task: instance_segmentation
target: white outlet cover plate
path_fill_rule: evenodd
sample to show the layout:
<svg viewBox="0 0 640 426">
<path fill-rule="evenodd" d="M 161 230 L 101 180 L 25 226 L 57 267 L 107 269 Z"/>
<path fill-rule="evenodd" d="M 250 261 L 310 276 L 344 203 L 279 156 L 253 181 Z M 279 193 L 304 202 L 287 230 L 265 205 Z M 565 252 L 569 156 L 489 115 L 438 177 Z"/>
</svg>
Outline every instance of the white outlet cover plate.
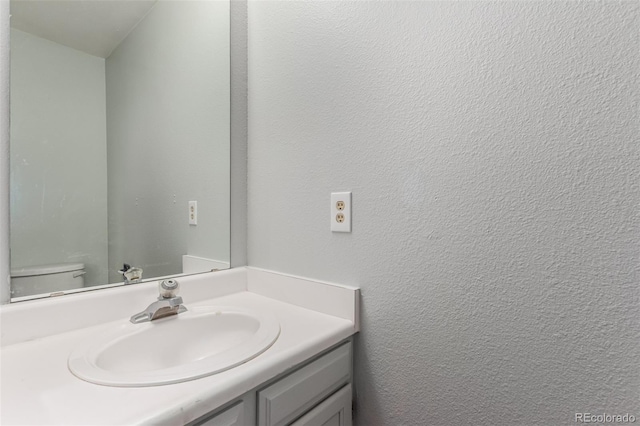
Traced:
<svg viewBox="0 0 640 426">
<path fill-rule="evenodd" d="M 351 192 L 336 192 L 331 194 L 331 232 L 342 232 L 351 233 Z M 342 223 L 338 222 L 336 218 L 339 213 L 344 214 L 344 220 Z M 340 211 L 337 207 L 338 201 L 344 201 L 344 209 Z"/>
<path fill-rule="evenodd" d="M 188 202 L 189 208 L 189 225 L 196 226 L 197 224 L 197 201 L 190 201 Z"/>
</svg>

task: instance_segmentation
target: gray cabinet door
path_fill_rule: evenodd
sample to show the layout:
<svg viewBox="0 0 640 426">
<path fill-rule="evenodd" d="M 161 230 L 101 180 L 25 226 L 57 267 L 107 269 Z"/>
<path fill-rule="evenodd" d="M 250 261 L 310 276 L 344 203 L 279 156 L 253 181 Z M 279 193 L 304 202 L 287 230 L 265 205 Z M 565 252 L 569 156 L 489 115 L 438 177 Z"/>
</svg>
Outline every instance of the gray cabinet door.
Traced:
<svg viewBox="0 0 640 426">
<path fill-rule="evenodd" d="M 198 426 L 246 426 L 247 424 L 244 417 L 245 409 L 243 401 L 239 401 L 239 402 L 225 410 L 207 419 L 200 423 L 197 423 Z"/>
<path fill-rule="evenodd" d="M 295 422 L 290 426 L 352 426 L 352 389 L 350 384 L 345 386 Z"/>
<path fill-rule="evenodd" d="M 351 377 L 351 343 L 348 342 L 280 380 L 266 388 L 258 392 L 258 426 L 284 426 L 305 413 L 340 388 L 349 382 Z"/>
</svg>

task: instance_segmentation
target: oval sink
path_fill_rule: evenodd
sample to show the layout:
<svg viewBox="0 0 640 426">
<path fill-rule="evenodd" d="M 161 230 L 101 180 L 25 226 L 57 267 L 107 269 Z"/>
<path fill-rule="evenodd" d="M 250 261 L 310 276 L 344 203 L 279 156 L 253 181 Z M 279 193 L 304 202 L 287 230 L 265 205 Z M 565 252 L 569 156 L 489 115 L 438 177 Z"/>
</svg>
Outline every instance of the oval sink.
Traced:
<svg viewBox="0 0 640 426">
<path fill-rule="evenodd" d="M 226 307 L 194 307 L 178 315 L 140 324 L 132 324 L 128 321 L 118 324 L 104 334 L 77 347 L 68 357 L 68 366 L 71 372 L 79 378 L 96 384 L 127 387 L 169 384 L 200 378 L 227 370 L 258 356 L 274 343 L 280 332 L 280 325 L 274 315 Z"/>
</svg>

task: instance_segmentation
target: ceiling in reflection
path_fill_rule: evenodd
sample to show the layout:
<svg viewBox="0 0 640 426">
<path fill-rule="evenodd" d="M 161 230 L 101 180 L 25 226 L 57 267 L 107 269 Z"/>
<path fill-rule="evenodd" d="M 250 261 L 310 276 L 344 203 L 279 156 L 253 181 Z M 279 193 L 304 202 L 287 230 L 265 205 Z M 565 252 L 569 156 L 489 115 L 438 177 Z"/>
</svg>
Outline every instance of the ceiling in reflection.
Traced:
<svg viewBox="0 0 640 426">
<path fill-rule="evenodd" d="M 67 1 L 45 0 L 40 1 L 22 0 L 11 1 L 11 26 L 18 29 L 29 33 L 95 56 L 106 58 L 144 17 L 155 4 L 157 0 L 89 0 Z"/>
</svg>

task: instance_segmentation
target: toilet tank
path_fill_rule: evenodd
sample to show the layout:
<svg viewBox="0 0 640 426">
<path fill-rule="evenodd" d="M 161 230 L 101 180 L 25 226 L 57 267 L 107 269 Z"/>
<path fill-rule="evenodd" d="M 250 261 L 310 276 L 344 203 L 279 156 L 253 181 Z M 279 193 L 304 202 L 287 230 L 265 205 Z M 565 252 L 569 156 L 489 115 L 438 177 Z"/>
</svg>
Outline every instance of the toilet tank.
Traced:
<svg viewBox="0 0 640 426">
<path fill-rule="evenodd" d="M 81 263 L 65 263 L 61 264 L 55 264 L 32 266 L 28 266 L 11 269 L 11 297 L 20 297 L 46 293 L 51 293 L 73 289 L 82 288 L 84 285 L 85 264 Z"/>
</svg>

